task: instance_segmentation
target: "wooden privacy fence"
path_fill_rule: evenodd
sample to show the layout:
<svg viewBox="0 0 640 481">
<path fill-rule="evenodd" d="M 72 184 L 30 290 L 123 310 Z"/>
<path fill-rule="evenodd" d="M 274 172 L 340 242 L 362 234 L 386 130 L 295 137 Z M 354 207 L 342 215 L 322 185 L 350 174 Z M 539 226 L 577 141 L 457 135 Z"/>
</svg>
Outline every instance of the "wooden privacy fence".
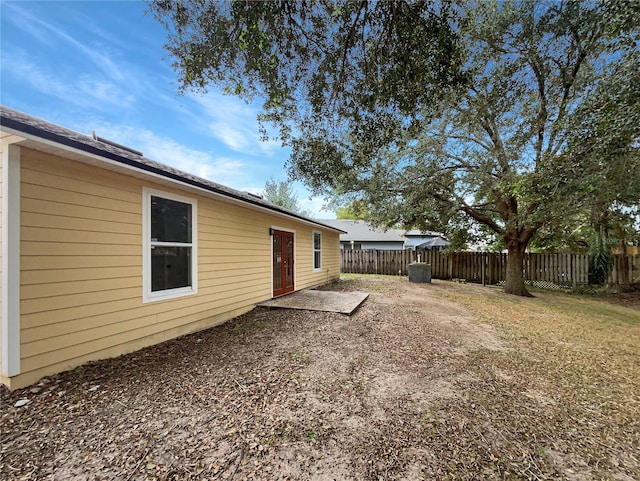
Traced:
<svg viewBox="0 0 640 481">
<path fill-rule="evenodd" d="M 341 251 L 341 273 L 354 273 L 390 275 L 407 275 L 408 265 L 413 262 L 425 262 L 431 265 L 432 277 L 436 279 L 464 279 L 468 282 L 491 284 L 498 284 L 505 281 L 507 254 L 501 253 L 473 252 L 446 253 L 433 251 L 393 250 L 354 250 L 346 249 Z M 525 255 L 524 270 L 525 279 L 530 283 L 544 287 L 570 287 L 588 284 L 588 272 L 589 256 L 584 254 L 544 254 L 530 253 Z M 624 285 L 640 282 L 640 255 L 630 256 L 616 255 L 607 283 Z"/>
</svg>

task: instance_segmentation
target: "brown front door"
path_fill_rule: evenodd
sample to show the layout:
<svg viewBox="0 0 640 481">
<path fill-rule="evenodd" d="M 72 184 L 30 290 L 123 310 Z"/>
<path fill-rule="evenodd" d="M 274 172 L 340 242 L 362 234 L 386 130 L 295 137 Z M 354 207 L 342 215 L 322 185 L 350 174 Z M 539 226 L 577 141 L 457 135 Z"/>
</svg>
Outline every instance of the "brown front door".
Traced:
<svg viewBox="0 0 640 481">
<path fill-rule="evenodd" d="M 273 230 L 273 297 L 279 296 L 294 291 L 294 234 L 289 232 Z"/>
</svg>

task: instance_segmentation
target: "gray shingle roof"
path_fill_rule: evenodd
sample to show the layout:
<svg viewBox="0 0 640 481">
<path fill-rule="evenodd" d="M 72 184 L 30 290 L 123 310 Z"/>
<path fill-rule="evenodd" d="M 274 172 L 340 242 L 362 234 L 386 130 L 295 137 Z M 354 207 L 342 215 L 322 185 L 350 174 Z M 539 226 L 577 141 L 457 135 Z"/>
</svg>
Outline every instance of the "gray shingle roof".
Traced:
<svg viewBox="0 0 640 481">
<path fill-rule="evenodd" d="M 63 146 L 69 147 L 113 161 L 159 175 L 172 180 L 181 182 L 252 205 L 265 208 L 269 210 L 334 230 L 340 229 L 285 209 L 249 193 L 240 191 L 206 179 L 201 178 L 147 158 L 126 147 L 104 142 L 91 136 L 82 134 L 13 109 L 0 105 L 0 125 L 4 130 L 8 129 L 34 137 L 48 140 Z"/>
<path fill-rule="evenodd" d="M 395 229 L 391 229 L 385 230 L 372 227 L 364 221 L 358 220 L 349 220 L 339 219 L 335 220 L 327 219 L 323 219 L 320 221 L 341 230 L 346 231 L 346 234 L 341 235 L 340 241 L 369 241 L 404 242 L 405 239 L 403 230 Z"/>
</svg>

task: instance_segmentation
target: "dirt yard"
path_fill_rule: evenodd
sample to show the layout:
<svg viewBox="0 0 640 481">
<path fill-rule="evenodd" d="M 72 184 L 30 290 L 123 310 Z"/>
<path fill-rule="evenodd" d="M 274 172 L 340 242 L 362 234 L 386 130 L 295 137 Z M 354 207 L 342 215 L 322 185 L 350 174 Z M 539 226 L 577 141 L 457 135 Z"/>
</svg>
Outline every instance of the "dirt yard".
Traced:
<svg viewBox="0 0 640 481">
<path fill-rule="evenodd" d="M 92 479 L 119 480 L 165 479 L 389 480 L 501 479 L 640 480 L 640 310 L 561 294 L 536 293 L 535 300 L 504 296 L 498 289 L 442 282 L 426 285 L 409 284 L 405 279 L 359 277 L 342 280 L 330 289 L 370 291 L 370 297 L 352 317 L 318 312 L 258 309 L 220 326 L 122 357 L 91 364 L 45 380 L 35 386 L 11 393 L 0 387 L 0 479 Z M 30 399 L 28 405 L 14 407 L 20 399 Z"/>
</svg>

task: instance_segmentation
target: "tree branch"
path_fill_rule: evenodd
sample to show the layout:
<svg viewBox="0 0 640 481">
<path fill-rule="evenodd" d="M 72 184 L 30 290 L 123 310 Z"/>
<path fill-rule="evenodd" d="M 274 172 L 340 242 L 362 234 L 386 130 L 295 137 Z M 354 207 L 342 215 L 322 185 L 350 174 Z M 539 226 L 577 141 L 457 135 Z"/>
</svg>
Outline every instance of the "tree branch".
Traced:
<svg viewBox="0 0 640 481">
<path fill-rule="evenodd" d="M 485 225 L 491 229 L 495 232 L 501 235 L 505 230 L 489 217 L 477 211 L 471 207 L 463 203 L 458 209 L 460 211 L 468 215 L 475 220 Z"/>
<path fill-rule="evenodd" d="M 341 63 L 340 73 L 338 79 L 338 85 L 342 85 L 344 83 L 345 75 L 345 69 L 346 65 L 347 55 L 349 51 L 349 46 L 352 41 L 355 34 L 356 26 L 360 17 L 362 10 L 367 7 L 367 0 L 361 0 L 359 5 L 354 19 L 351 25 L 346 40 L 345 38 L 343 53 Z"/>
<path fill-rule="evenodd" d="M 471 136 L 457 135 L 451 135 L 450 137 L 455 140 L 460 140 L 473 142 L 484 149 L 488 152 L 493 152 L 493 150 L 490 146 L 486 144 L 481 140 Z"/>
<path fill-rule="evenodd" d="M 537 63 L 528 58 L 527 61 L 532 69 L 536 78 L 538 96 L 540 100 L 540 107 L 536 121 L 537 123 L 537 137 L 535 142 L 536 160 L 536 165 L 541 160 L 544 140 L 544 132 L 548 116 L 547 107 L 547 101 L 545 87 L 545 80 L 542 71 Z M 540 60 L 537 56 L 535 60 Z"/>
<path fill-rule="evenodd" d="M 321 51 L 326 52 L 320 44 L 313 38 L 308 35 L 306 31 L 298 21 L 291 15 L 291 10 L 288 6 L 290 2 L 285 2 L 286 8 L 285 8 L 289 21 L 296 27 L 299 32 L 308 42 L 313 44 Z"/>
<path fill-rule="evenodd" d="M 560 124 L 566 114 L 567 108 L 569 102 L 570 94 L 578 74 L 583 63 L 587 57 L 587 49 L 582 45 L 583 43 L 575 25 L 570 27 L 570 31 L 577 45 L 577 51 L 578 53 L 568 78 L 564 80 L 562 98 L 558 111 L 558 115 L 552 126 L 547 150 L 547 154 L 556 155 L 560 147 L 560 143 L 553 148 L 559 130 Z M 592 31 L 591 41 L 599 36 L 603 26 L 594 27 Z M 566 66 L 569 67 L 570 62 L 570 58 L 567 58 Z"/>
<path fill-rule="evenodd" d="M 504 145 L 497 131 L 497 127 L 493 118 L 493 117 L 486 116 L 485 118 L 480 118 L 479 122 L 482 127 L 489 136 L 495 148 L 491 151 L 495 156 L 504 172 L 509 172 L 510 169 L 506 154 L 504 150 Z"/>
</svg>

